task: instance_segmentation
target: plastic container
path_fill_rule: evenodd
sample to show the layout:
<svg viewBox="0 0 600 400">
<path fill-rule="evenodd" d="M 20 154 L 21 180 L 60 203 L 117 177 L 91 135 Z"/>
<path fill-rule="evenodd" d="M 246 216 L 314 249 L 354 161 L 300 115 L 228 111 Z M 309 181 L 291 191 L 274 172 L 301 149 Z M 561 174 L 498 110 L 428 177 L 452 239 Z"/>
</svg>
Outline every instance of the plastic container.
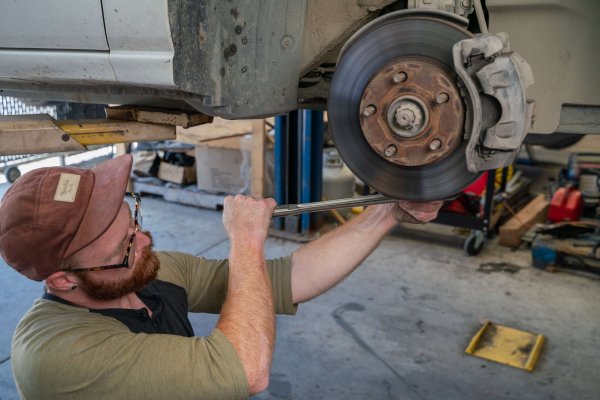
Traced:
<svg viewBox="0 0 600 400">
<path fill-rule="evenodd" d="M 325 149 L 323 155 L 323 179 L 322 194 L 323 200 L 328 200 L 351 197 L 354 197 L 355 176 L 343 162 L 336 149 Z M 348 216 L 352 210 L 350 208 L 336 210 L 344 216 Z"/>
</svg>

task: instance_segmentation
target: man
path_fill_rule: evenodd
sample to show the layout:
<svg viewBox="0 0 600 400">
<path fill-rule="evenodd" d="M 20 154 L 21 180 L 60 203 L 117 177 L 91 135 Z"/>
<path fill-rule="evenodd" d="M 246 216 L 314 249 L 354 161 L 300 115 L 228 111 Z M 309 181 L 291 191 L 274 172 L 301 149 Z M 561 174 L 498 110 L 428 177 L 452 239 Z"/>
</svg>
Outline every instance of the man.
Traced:
<svg viewBox="0 0 600 400">
<path fill-rule="evenodd" d="M 275 202 L 271 199 L 257 200 L 244 196 L 226 197 L 222 220 L 232 245 L 229 260 L 208 260 L 177 252 L 153 252 L 151 233 L 142 230 L 141 198 L 136 194 L 126 194 L 136 202 L 132 209 L 123 199 L 132 164 L 131 156 L 125 155 L 101 164 L 91 170 L 64 167 L 42 168 L 24 175 L 7 191 L 0 205 L 0 252 L 6 263 L 30 279 L 45 281 L 46 291 L 21 320 L 15 332 L 12 348 L 12 366 L 18 389 L 23 399 L 64 399 L 87 398 L 134 399 L 169 398 L 238 399 L 260 392 L 267 388 L 275 338 L 274 312 L 294 314 L 297 304 L 311 299 L 329 289 L 353 271 L 375 248 L 390 229 L 399 222 L 427 222 L 435 217 L 442 202 L 415 204 L 404 202 L 370 207 L 359 216 L 343 226 L 300 248 L 289 257 L 264 261 L 264 246 Z M 217 325 L 208 337 L 196 337 L 187 316 L 188 311 L 221 313 Z"/>
</svg>

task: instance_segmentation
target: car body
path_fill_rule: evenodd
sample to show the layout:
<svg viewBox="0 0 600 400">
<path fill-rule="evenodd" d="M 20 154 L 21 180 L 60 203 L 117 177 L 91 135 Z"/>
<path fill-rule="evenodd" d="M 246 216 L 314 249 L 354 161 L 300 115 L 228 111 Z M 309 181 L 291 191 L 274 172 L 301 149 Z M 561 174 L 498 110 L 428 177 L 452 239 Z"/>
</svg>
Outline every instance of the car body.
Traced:
<svg viewBox="0 0 600 400">
<path fill-rule="evenodd" d="M 0 95 L 31 99 L 121 105 L 197 112 L 229 119 L 256 118 L 283 114 L 300 108 L 328 110 L 331 133 L 341 156 L 356 176 L 375 189 L 391 197 L 424 200 L 449 197 L 472 182 L 481 171 L 504 167 L 513 162 L 527 134 L 600 134 L 600 54 L 594 39 L 600 35 L 600 2 L 584 0 L 331 0 L 41 0 L 34 2 L 4 2 L 0 16 Z"/>
<path fill-rule="evenodd" d="M 472 1 L 310 0 L 202 0 L 196 1 L 164 0 L 40 0 L 35 2 L 4 2 L 0 16 L 0 86 L 5 96 L 110 104 L 132 104 L 201 111 L 207 114 L 233 119 L 281 114 L 300 107 L 323 107 L 327 99 L 328 82 L 341 47 L 355 31 L 383 13 L 407 7 L 444 10 L 463 16 L 472 15 Z M 537 82 L 528 89 L 528 97 L 536 100 L 536 117 L 532 132 L 597 133 L 600 101 L 598 70 L 600 55 L 594 38 L 599 36 L 600 3 L 591 1 L 525 0 L 486 0 L 490 30 L 509 32 L 512 46 L 532 67 Z"/>
</svg>

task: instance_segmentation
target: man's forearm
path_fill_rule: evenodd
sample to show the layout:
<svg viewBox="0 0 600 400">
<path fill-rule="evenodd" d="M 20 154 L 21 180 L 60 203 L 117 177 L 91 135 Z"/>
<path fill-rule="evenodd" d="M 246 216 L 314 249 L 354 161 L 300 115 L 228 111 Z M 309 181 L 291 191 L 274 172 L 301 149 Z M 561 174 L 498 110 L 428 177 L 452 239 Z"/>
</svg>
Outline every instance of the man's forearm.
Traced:
<svg viewBox="0 0 600 400">
<path fill-rule="evenodd" d="M 345 224 L 297 250 L 292 256 L 292 287 L 293 299 L 295 303 L 307 301 L 317 296 L 332 287 L 355 269 L 377 246 L 386 234 L 397 222 L 386 210 L 385 205 L 368 207 L 362 214 Z"/>
<path fill-rule="evenodd" d="M 232 243 L 232 247 L 229 262 L 228 292 L 217 326 L 229 339 L 237 351 L 244 366 L 248 380 L 251 394 L 264 390 L 267 386 L 274 345 L 275 327 L 274 309 L 270 281 L 265 266 L 263 245 L 258 248 L 249 244 Z"/>
</svg>

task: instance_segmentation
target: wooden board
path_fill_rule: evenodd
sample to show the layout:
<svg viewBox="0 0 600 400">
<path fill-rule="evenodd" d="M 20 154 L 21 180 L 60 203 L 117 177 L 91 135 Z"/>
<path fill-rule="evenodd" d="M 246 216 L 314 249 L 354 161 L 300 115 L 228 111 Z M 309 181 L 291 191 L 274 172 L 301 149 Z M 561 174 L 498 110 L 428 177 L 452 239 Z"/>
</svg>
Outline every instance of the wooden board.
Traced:
<svg viewBox="0 0 600 400">
<path fill-rule="evenodd" d="M 20 115 L 16 116 L 0 116 L 0 142 L 2 146 L 0 154 L 4 155 L 17 154 L 30 154 L 86 150 L 85 146 L 156 140 L 171 140 L 175 138 L 175 130 L 173 126 L 128 121 L 99 119 L 95 120 L 55 120 L 47 115 Z"/>
<path fill-rule="evenodd" d="M 545 221 L 549 204 L 544 195 L 540 194 L 529 203 L 506 223 L 499 228 L 499 243 L 504 246 L 515 247 L 520 244 L 522 235 L 536 223 Z"/>
<path fill-rule="evenodd" d="M 177 127 L 176 133 L 178 141 L 195 145 L 204 144 L 214 147 L 222 147 L 231 148 L 231 144 L 236 142 L 232 139 L 229 143 L 226 139 L 239 138 L 243 136 L 254 132 L 253 126 L 263 121 L 271 125 L 275 124 L 272 118 L 261 120 L 263 119 L 249 120 L 227 120 L 215 117 L 213 123 L 189 128 Z"/>
<path fill-rule="evenodd" d="M 116 107 L 110 107 L 106 108 L 107 119 L 114 119 L 162 124 L 180 126 L 186 128 L 213 122 L 213 117 L 197 112 L 188 112 L 129 106 L 118 106 Z"/>
<path fill-rule="evenodd" d="M 239 137 L 252 132 L 252 120 L 227 120 L 219 118 L 214 118 L 213 122 L 214 123 L 187 128 L 177 127 L 176 132 L 177 136 L 177 140 L 182 142 L 196 145 L 201 144 L 207 144 L 207 142 L 235 137 Z"/>
</svg>

